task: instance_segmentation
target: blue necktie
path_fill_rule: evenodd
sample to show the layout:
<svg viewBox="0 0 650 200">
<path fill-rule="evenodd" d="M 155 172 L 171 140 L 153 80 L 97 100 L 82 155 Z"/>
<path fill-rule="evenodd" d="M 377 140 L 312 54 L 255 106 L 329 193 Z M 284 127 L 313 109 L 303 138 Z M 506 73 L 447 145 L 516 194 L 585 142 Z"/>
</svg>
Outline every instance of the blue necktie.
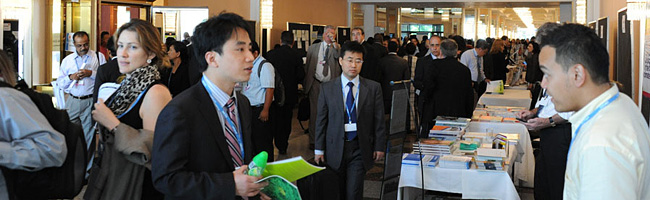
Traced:
<svg viewBox="0 0 650 200">
<path fill-rule="evenodd" d="M 349 123 L 350 122 L 355 123 L 357 122 L 356 109 L 355 100 L 353 94 L 353 89 L 354 83 L 352 82 L 348 82 L 347 87 L 348 85 L 349 89 L 346 100 L 346 108 L 345 123 Z M 357 135 L 357 131 L 353 131 L 349 132 L 347 132 L 347 137 L 346 135 L 347 140 L 353 140 Z M 350 116 L 347 115 L 349 114 Z"/>
</svg>

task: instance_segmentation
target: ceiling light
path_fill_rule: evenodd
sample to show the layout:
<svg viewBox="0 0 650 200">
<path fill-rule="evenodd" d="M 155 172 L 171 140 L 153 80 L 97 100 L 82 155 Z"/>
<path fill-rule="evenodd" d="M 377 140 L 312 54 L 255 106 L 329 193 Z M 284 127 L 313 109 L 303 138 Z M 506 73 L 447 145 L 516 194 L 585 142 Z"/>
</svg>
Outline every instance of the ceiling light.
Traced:
<svg viewBox="0 0 650 200">
<path fill-rule="evenodd" d="M 534 28 L 533 22 L 533 18 L 530 9 L 526 7 L 522 8 L 513 8 L 513 9 L 520 19 L 524 24 L 527 28 Z"/>
</svg>

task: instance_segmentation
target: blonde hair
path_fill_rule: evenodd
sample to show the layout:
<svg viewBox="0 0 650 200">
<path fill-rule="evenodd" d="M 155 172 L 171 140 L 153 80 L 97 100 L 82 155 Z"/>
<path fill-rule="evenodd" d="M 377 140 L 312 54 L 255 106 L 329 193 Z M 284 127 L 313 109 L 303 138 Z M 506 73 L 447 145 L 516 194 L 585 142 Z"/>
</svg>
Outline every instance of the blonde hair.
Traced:
<svg viewBox="0 0 650 200">
<path fill-rule="evenodd" d="M 120 36 L 122 32 L 127 30 L 132 31 L 136 33 L 138 37 L 138 41 L 142 46 L 147 53 L 153 53 L 156 55 L 152 60 L 151 64 L 156 66 L 159 68 L 167 68 L 171 66 L 167 53 L 163 50 L 162 45 L 163 44 L 160 35 L 155 27 L 151 23 L 138 19 L 131 19 L 131 21 L 121 26 L 115 34 L 115 42 L 119 41 Z"/>
<path fill-rule="evenodd" d="M 0 50 L 0 77 L 2 77 L 6 83 L 7 83 L 13 87 L 17 84 L 16 72 L 15 71 L 14 66 L 11 59 L 10 58 L 4 50 Z"/>
<path fill-rule="evenodd" d="M 499 39 L 496 39 L 493 43 L 490 52 L 490 54 L 494 54 L 503 52 L 504 48 L 504 44 L 503 40 Z"/>
</svg>

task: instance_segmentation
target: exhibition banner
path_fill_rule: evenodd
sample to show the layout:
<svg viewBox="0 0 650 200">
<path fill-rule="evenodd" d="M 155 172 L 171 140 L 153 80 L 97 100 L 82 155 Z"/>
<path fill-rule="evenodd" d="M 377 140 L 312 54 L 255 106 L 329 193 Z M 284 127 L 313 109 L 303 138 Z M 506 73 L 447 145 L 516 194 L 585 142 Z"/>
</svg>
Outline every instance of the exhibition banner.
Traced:
<svg viewBox="0 0 650 200">
<path fill-rule="evenodd" d="M 642 84 L 642 99 L 641 104 L 642 102 L 641 108 L 642 112 L 647 123 L 650 115 L 650 18 L 646 18 L 645 31 L 643 49 L 643 56 L 642 71 L 643 75 Z"/>
<path fill-rule="evenodd" d="M 632 60 L 631 53 L 633 46 L 631 45 L 630 22 L 627 17 L 627 9 L 624 8 L 618 12 L 618 22 L 616 50 L 616 62 L 614 70 L 614 74 L 615 80 L 622 84 L 623 88 L 619 88 L 621 92 L 633 98 L 634 91 L 632 72 L 632 67 L 631 62 Z"/>
</svg>

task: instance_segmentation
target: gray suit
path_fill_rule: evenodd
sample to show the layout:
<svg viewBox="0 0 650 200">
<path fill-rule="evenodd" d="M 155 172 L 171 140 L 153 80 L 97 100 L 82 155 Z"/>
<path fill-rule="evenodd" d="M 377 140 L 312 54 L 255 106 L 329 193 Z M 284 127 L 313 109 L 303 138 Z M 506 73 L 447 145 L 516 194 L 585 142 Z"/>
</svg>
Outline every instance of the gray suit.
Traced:
<svg viewBox="0 0 650 200">
<path fill-rule="evenodd" d="M 344 128 L 345 106 L 343 99 L 343 93 L 340 76 L 322 84 L 318 102 L 318 115 L 316 119 L 316 136 L 315 149 L 324 151 L 324 156 L 326 164 L 339 173 L 340 183 L 346 183 L 345 188 L 341 188 L 341 192 L 345 191 L 347 199 L 360 199 L 363 191 L 363 179 L 366 171 L 373 167 L 373 152 L 378 151 L 385 152 L 386 143 L 384 117 L 383 100 L 381 88 L 380 84 L 374 81 L 360 77 L 357 112 L 357 139 L 350 141 L 346 141 Z"/>
<path fill-rule="evenodd" d="M 305 74 L 304 85 L 304 91 L 309 95 L 310 109 L 309 137 L 310 144 L 314 143 L 315 124 L 317 113 L 317 103 L 320 87 L 321 82 L 315 78 L 316 68 L 319 59 L 318 56 L 320 49 L 321 42 L 311 46 L 308 51 L 306 57 Z M 340 47 L 336 44 L 331 46 L 327 56 L 326 54 L 326 61 L 329 65 L 330 71 L 330 77 L 334 77 L 338 76 L 342 73 L 340 65 L 338 61 Z"/>
</svg>

